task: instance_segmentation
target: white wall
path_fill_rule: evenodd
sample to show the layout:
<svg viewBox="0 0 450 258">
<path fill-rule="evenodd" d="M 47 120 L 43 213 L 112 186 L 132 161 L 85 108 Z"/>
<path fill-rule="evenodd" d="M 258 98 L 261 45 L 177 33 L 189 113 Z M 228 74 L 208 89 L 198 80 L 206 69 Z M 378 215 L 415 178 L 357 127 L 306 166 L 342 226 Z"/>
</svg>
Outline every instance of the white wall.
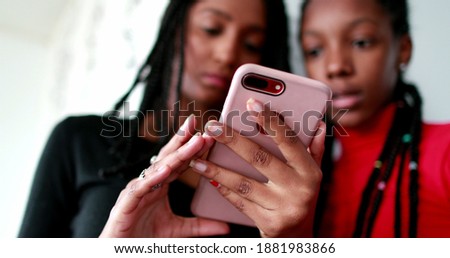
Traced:
<svg viewBox="0 0 450 258">
<path fill-rule="evenodd" d="M 150 1 L 66 0 L 66 5 L 56 21 L 50 21 L 57 24 L 51 33 L 42 28 L 46 36 L 24 28 L 24 21 L 29 13 L 25 8 L 29 0 L 17 0 L 10 6 L 4 0 L 0 0 L 0 16 L 6 8 L 21 4 L 21 11 L 17 15 L 24 15 L 17 27 L 4 21 L 4 17 L 0 17 L 0 83 L 2 91 L 0 98 L 0 146 L 0 208 L 0 237 L 16 237 L 19 228 L 35 168 L 44 145 L 51 130 L 56 123 L 68 115 L 78 115 L 90 113 L 101 114 L 110 109 L 118 99 L 131 85 L 139 65 L 146 56 L 153 43 L 158 27 L 158 22 L 168 0 Z M 140 96 L 139 91 L 131 97 L 136 106 Z"/>
<path fill-rule="evenodd" d="M 0 179 L 0 206 L 3 210 L 0 214 L 0 237 L 15 237 L 19 227 L 34 171 L 40 153 L 51 129 L 56 122 L 70 114 L 101 113 L 110 109 L 115 102 L 129 87 L 139 64 L 145 57 L 152 44 L 161 12 L 168 1 L 118 1 L 96 0 L 68 0 L 66 6 L 49 38 L 45 41 L 35 37 L 18 33 L 13 28 L 0 25 L 0 86 L 2 90 L 0 97 Z M 450 2 L 443 0 L 433 0 L 429 1 L 411 0 L 413 33 L 416 51 L 407 77 L 418 83 L 425 98 L 425 120 L 430 121 L 450 121 L 450 104 L 447 100 L 450 96 L 450 78 L 446 76 L 450 65 L 450 34 L 446 31 L 450 21 L 450 16 L 446 15 L 450 7 Z M 288 9 L 294 17 L 291 24 L 297 26 L 298 4 L 299 0 L 287 0 Z M 294 55 L 293 62 L 297 64 L 301 63 L 297 48 L 292 49 Z M 131 99 L 135 105 L 139 100 L 139 92 Z M 296 73 L 303 73 L 300 65 L 294 65 Z M 16 13 L 25 19 L 27 13 Z M 291 32 L 296 32 L 297 28 L 293 27 Z"/>
<path fill-rule="evenodd" d="M 408 70 L 407 76 L 411 81 L 416 82 L 420 89 L 424 100 L 424 120 L 432 122 L 437 122 L 450 121 L 450 35 L 449 31 L 450 27 L 450 2 L 447 0 L 432 0 L 428 1 L 416 0 L 412 0 L 411 5 L 412 20 L 411 22 L 414 45 L 414 52 L 411 65 Z"/>
<path fill-rule="evenodd" d="M 0 185 L 1 189 L 0 200 L 0 206 L 2 210 L 0 217 L 0 236 L 14 236 L 19 221 L 22 215 L 22 207 L 28 194 L 30 177 L 32 174 L 44 140 L 41 135 L 46 135 L 46 131 L 42 126 L 46 121 L 41 112 L 41 104 L 43 99 L 39 97 L 42 84 L 48 71 L 46 61 L 46 52 L 43 46 L 11 35 L 0 32 L 0 83 L 2 91 L 0 99 L 0 117 L 1 121 L 0 132 L 1 141 L 0 154 L 0 172 L 1 178 Z"/>
</svg>

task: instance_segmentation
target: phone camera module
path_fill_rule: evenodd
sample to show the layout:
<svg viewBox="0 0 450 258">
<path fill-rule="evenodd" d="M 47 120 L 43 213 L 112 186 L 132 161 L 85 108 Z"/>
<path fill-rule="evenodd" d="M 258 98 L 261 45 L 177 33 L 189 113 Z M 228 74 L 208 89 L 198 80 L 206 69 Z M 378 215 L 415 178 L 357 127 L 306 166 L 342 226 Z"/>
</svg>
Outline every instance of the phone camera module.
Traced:
<svg viewBox="0 0 450 258">
<path fill-rule="evenodd" d="M 280 80 L 265 76 L 253 73 L 249 73 L 244 76 L 242 80 L 242 85 L 246 88 L 250 90 L 259 92 L 271 95 L 278 95 L 282 94 L 285 89 L 285 84 Z"/>
<path fill-rule="evenodd" d="M 257 77 L 252 75 L 249 75 L 245 77 L 243 82 L 245 86 L 258 89 L 263 89 L 267 88 L 268 84 L 268 83 L 265 79 Z"/>
</svg>

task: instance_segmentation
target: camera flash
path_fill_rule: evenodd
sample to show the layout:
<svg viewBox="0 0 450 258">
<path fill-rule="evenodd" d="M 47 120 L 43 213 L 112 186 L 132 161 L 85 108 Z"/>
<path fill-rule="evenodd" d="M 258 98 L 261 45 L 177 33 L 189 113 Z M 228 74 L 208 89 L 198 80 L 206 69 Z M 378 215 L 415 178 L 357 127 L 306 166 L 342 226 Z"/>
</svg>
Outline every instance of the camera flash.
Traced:
<svg viewBox="0 0 450 258">
<path fill-rule="evenodd" d="M 276 85 L 275 88 L 276 90 L 280 90 L 281 88 L 281 86 L 280 85 Z"/>
</svg>

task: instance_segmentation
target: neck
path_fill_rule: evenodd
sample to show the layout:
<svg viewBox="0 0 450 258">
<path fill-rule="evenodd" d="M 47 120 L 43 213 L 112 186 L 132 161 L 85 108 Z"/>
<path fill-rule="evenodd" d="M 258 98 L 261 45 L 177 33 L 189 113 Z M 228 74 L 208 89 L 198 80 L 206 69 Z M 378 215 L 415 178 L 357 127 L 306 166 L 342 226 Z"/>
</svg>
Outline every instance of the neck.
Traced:
<svg viewBox="0 0 450 258">
<path fill-rule="evenodd" d="M 387 133 L 392 124 L 396 108 L 396 103 L 390 103 L 384 107 L 366 122 L 354 127 L 344 127 L 346 135 L 341 135 L 339 132 L 335 135 L 341 136 L 362 135 L 371 134 L 375 132 L 385 132 Z"/>
<path fill-rule="evenodd" d="M 181 126 L 190 115 L 194 114 L 197 120 L 196 127 L 196 131 L 203 131 L 204 126 L 208 120 L 213 119 L 219 120 L 220 113 L 217 109 L 213 109 L 209 106 L 200 104 L 196 102 L 183 99 L 179 103 L 179 105 L 176 103 L 172 105 L 169 112 L 162 112 L 166 117 L 169 122 L 170 127 L 170 132 L 176 132 L 179 126 Z M 152 142 L 157 142 L 161 137 L 155 129 L 158 124 L 154 115 L 148 115 L 144 118 L 144 122 L 141 128 L 145 133 L 145 139 Z M 196 188 L 199 178 L 200 178 L 198 174 L 188 169 L 179 176 L 178 180 L 191 187 Z M 176 114 L 175 109 L 179 107 L 178 120 L 178 124 L 175 125 Z"/>
<path fill-rule="evenodd" d="M 212 119 L 219 120 L 220 116 L 220 111 L 217 109 L 207 104 L 182 97 L 180 102 L 179 117 L 179 125 L 182 125 L 187 118 L 193 113 L 197 120 L 196 126 L 196 130 L 202 132 L 205 124 Z M 172 116 L 171 119 L 175 119 Z"/>
<path fill-rule="evenodd" d="M 194 101 L 188 100 L 184 98 L 180 101 L 171 105 L 169 110 L 165 112 L 162 112 L 162 116 L 166 116 L 162 121 L 168 121 L 169 125 L 169 132 L 176 132 L 179 128 L 192 113 L 195 116 L 197 121 L 196 126 L 196 131 L 202 132 L 205 124 L 210 120 L 213 119 L 219 120 L 220 116 L 220 112 L 216 109 L 211 108 L 210 106 L 199 103 Z M 139 135 L 144 135 L 145 139 L 152 142 L 156 142 L 162 135 L 158 132 L 158 128 L 160 128 L 160 121 L 156 121 L 157 117 L 150 113 L 145 117 L 140 130 L 141 134 Z M 178 117 L 177 117 L 176 111 L 178 108 Z"/>
</svg>

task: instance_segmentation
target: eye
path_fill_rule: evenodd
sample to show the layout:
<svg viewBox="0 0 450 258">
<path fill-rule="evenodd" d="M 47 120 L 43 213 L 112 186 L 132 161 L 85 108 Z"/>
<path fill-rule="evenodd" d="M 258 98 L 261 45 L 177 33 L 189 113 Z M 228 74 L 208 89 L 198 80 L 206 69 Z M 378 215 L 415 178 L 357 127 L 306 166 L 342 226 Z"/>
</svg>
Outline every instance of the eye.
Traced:
<svg viewBox="0 0 450 258">
<path fill-rule="evenodd" d="M 372 46 L 373 42 L 372 40 L 366 39 L 357 39 L 352 41 L 352 45 L 357 48 L 362 48 L 360 49 L 368 48 L 368 47 Z"/>
<path fill-rule="evenodd" d="M 205 33 L 211 36 L 216 36 L 221 34 L 222 30 L 221 28 L 217 27 L 204 27 L 203 30 Z"/>
<path fill-rule="evenodd" d="M 322 49 L 317 47 L 317 48 L 306 49 L 302 52 L 304 52 L 304 56 L 307 58 L 314 58 L 318 57 L 322 53 Z"/>
<path fill-rule="evenodd" d="M 262 46 L 263 45 L 252 42 L 244 42 L 244 46 L 248 51 L 256 53 L 260 53 L 262 50 Z"/>
</svg>

